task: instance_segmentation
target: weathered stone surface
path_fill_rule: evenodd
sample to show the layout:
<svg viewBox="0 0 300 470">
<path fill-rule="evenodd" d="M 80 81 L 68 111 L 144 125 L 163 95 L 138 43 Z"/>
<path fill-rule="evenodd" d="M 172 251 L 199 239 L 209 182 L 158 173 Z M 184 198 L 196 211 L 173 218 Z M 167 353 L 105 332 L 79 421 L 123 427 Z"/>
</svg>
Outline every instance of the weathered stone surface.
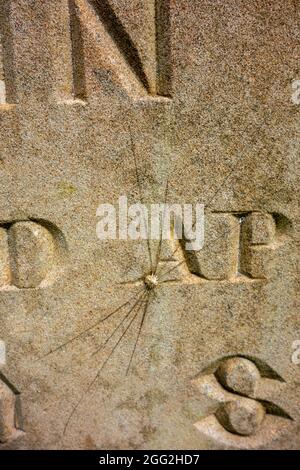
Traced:
<svg viewBox="0 0 300 470">
<path fill-rule="evenodd" d="M 217 411 L 216 415 L 220 422 L 229 432 L 246 436 L 254 434 L 262 423 L 265 416 L 265 410 L 261 404 L 249 399 L 240 399 L 242 400 L 226 403 Z"/>
<path fill-rule="evenodd" d="M 165 0 L 58 0 L 52 1 L 2 0 L 0 11 L 0 336 L 8 353 L 0 373 L 9 385 L 9 397 L 0 408 L 0 424 L 13 417 L 16 395 L 20 404 L 16 434 L 0 430 L 1 448 L 23 449 L 70 448 L 127 449 L 213 449 L 300 448 L 299 364 L 295 360 L 295 341 L 300 339 L 299 310 L 299 206 L 297 197 L 299 184 L 300 112 L 294 81 L 299 79 L 299 6 L 294 1 L 250 2 L 242 0 Z M 99 240 L 96 235 L 97 209 L 100 203 L 118 204 L 119 197 L 125 195 L 131 203 L 203 203 L 205 207 L 205 241 L 203 250 L 189 253 L 178 240 L 163 241 L 160 252 L 158 240 Z M 237 363 L 247 367 L 231 371 L 227 367 Z"/>
</svg>

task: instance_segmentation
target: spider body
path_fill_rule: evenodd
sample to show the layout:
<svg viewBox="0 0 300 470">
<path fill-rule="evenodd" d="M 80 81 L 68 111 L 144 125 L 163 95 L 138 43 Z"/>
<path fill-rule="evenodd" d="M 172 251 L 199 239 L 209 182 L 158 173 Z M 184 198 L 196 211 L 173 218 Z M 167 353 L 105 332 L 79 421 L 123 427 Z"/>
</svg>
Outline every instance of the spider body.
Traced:
<svg viewBox="0 0 300 470">
<path fill-rule="evenodd" d="M 158 278 L 156 274 L 151 273 L 144 278 L 144 282 L 147 289 L 151 291 L 152 290 L 156 288 L 158 284 Z"/>
</svg>

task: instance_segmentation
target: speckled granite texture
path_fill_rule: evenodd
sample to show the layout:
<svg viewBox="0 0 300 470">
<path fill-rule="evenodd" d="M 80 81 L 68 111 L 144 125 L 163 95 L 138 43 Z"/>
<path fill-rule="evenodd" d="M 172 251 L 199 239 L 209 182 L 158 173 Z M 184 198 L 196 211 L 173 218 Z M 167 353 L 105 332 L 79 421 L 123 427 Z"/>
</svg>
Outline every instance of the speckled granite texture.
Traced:
<svg viewBox="0 0 300 470">
<path fill-rule="evenodd" d="M 299 0 L 2 0 L 0 10 L 0 449 L 295 449 L 300 447 L 300 336 L 299 313 L 299 203 L 300 95 L 300 15 Z M 177 240 L 159 241 L 99 240 L 96 235 L 97 209 L 100 203 L 116 204 L 123 194 L 131 202 L 161 202 L 205 204 L 205 242 L 203 250 L 189 253 Z M 143 280 L 156 270 L 156 281 Z"/>
</svg>

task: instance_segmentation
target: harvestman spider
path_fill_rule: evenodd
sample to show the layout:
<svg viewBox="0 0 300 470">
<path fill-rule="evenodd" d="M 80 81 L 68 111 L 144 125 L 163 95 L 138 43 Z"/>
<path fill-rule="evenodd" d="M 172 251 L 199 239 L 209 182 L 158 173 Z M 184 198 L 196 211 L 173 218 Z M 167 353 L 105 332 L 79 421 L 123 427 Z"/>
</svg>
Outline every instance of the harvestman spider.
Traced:
<svg viewBox="0 0 300 470">
<path fill-rule="evenodd" d="M 141 314 L 137 334 L 126 371 L 126 375 L 129 373 L 147 315 L 149 305 L 152 298 L 156 295 L 156 291 L 159 286 L 167 281 L 165 277 L 185 262 L 185 260 L 179 261 L 170 269 L 159 269 L 159 264 L 161 260 L 162 238 L 162 229 L 154 263 L 153 260 L 149 237 L 147 243 L 150 266 L 150 271 L 141 279 L 136 280 L 142 282 L 142 286 L 136 294 L 113 311 L 75 336 L 42 356 L 38 359 L 44 359 L 52 354 L 61 350 L 88 333 L 122 310 L 124 311 L 124 315 L 122 319 L 103 343 L 92 355 L 98 354 L 116 334 L 128 320 L 128 322 L 109 354 L 94 375 L 94 376 L 72 409 L 65 424 L 63 433 L 65 434 L 71 420 L 86 395 L 95 384 L 104 368 L 118 347 L 138 316 Z M 207 209 L 211 203 L 233 175 L 240 161 L 238 158 L 237 162 L 231 167 L 229 172 L 225 176 L 220 186 L 214 193 L 206 206 Z M 140 201 L 142 202 L 142 191 L 137 163 L 135 148 L 131 132 L 130 133 L 131 148 L 134 161 L 135 169 Z M 221 238 L 226 236 L 238 229 L 238 227 L 226 231 L 211 241 L 210 246 Z M 170 256 L 170 260 L 175 255 L 181 245 L 179 243 Z M 165 191 L 165 203 L 166 203 L 168 192 L 168 180 Z M 209 191 L 213 188 L 213 184 L 208 190 Z M 248 126 L 243 131 L 247 131 Z"/>
</svg>

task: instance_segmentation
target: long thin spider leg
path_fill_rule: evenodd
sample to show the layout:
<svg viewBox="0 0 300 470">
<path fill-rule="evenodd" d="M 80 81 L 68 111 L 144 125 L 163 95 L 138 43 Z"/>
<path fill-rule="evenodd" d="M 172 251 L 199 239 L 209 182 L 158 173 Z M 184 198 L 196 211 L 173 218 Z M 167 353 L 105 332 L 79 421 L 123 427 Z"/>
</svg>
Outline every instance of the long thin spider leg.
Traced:
<svg viewBox="0 0 300 470">
<path fill-rule="evenodd" d="M 228 230 L 224 232 L 220 235 L 214 238 L 206 247 L 207 248 L 211 246 L 220 239 L 231 234 L 232 233 L 240 229 L 240 224 L 232 229 Z M 178 267 L 184 263 L 185 263 L 185 260 L 182 260 L 175 265 L 169 270 L 165 272 L 163 271 L 159 273 L 159 277 L 161 278 L 166 275 L 168 274 Z M 278 177 L 280 173 L 281 172 L 278 172 Z M 275 180 L 277 177 L 276 175 Z M 243 218 L 244 217 L 240 218 L 243 219 Z"/>
<path fill-rule="evenodd" d="M 229 235 L 234 232 L 240 229 L 240 226 L 238 225 L 232 229 L 228 230 L 217 237 L 210 242 L 206 247 L 207 248 L 212 245 L 217 241 L 227 235 Z M 185 259 L 179 262 L 170 269 L 166 271 L 162 271 L 159 275 L 160 279 L 166 275 L 170 273 L 178 267 L 184 263 L 185 263 Z"/>
<path fill-rule="evenodd" d="M 206 247 L 207 248 L 211 246 L 217 241 L 225 236 L 227 236 L 236 231 L 240 229 L 240 224 L 232 229 L 228 230 L 224 232 L 219 236 L 213 239 Z M 184 263 L 185 263 L 185 259 L 179 262 L 170 269 L 167 271 L 163 271 L 160 273 L 159 274 L 160 279 L 164 276 L 168 274 Z"/>
<path fill-rule="evenodd" d="M 240 162 L 239 158 L 236 163 L 232 166 L 230 170 L 225 176 L 223 179 L 221 184 L 217 190 L 212 196 L 209 200 L 208 204 L 206 205 L 206 209 L 210 205 L 220 191 L 225 187 L 226 187 L 225 184 L 230 178 L 233 174 L 235 170 Z M 174 250 L 171 255 L 171 258 L 176 254 L 180 247 L 179 243 L 178 245 Z M 244 134 L 250 126 L 250 124 L 248 124 L 245 128 L 242 133 Z M 212 188 L 213 188 L 213 185 L 211 185 L 208 190 L 209 193 Z M 195 225 L 195 221 L 192 225 L 192 229 L 194 229 Z M 158 275 L 162 275 L 159 272 Z"/>
<path fill-rule="evenodd" d="M 170 269 L 168 271 L 159 273 L 159 278 L 160 280 L 165 276 L 170 273 L 174 270 L 180 266 L 185 263 L 185 260 L 183 260 L 179 262 Z"/>
<path fill-rule="evenodd" d="M 113 315 L 115 314 L 130 303 L 134 298 L 142 292 L 144 288 L 141 288 L 136 294 L 127 301 L 121 305 L 112 312 L 105 317 L 100 319 L 95 323 L 78 334 L 72 338 L 66 341 L 54 349 L 51 350 L 44 355 L 38 358 L 37 360 L 42 360 L 54 353 L 57 352 L 75 341 L 95 328 Z"/>
<path fill-rule="evenodd" d="M 132 300 L 136 298 L 136 295 L 139 295 L 144 289 L 144 285 L 131 299 L 121 306 L 114 311 L 107 315 L 107 316 L 100 320 L 100 323 L 104 322 L 116 313 L 122 308 L 129 304 Z"/>
<path fill-rule="evenodd" d="M 122 320 L 121 320 L 117 326 L 113 331 L 106 339 L 102 345 L 94 352 L 93 352 L 92 356 L 93 356 L 99 353 L 106 345 L 109 341 L 123 324 L 130 315 L 137 305 L 138 304 L 143 300 L 146 294 L 146 291 L 139 296 L 137 300 L 126 314 Z"/>
<path fill-rule="evenodd" d="M 221 189 L 223 189 L 224 185 L 230 178 L 231 177 L 238 166 L 240 162 L 240 161 L 238 158 L 235 164 L 234 164 L 226 174 L 218 188 L 214 194 L 213 192 L 213 194 L 206 205 L 206 207 L 210 207 L 209 206 Z M 246 133 L 252 123 L 249 123 L 244 129 L 242 133 Z M 208 188 L 207 193 L 208 194 L 209 194 L 212 188 L 213 190 L 214 186 L 213 184 Z"/>
<path fill-rule="evenodd" d="M 128 366 L 126 371 L 126 375 L 128 375 L 134 355 L 136 350 L 137 346 L 141 333 L 145 319 L 148 309 L 148 307 L 150 299 L 150 293 L 149 296 L 146 302 L 143 313 L 139 328 L 135 343 L 130 358 Z"/>
<path fill-rule="evenodd" d="M 221 238 L 223 238 L 225 236 L 230 234 L 235 231 L 239 229 L 239 225 L 230 230 L 225 231 L 224 233 L 217 237 L 212 240 L 207 246 L 208 247 L 212 245 Z M 280 175 L 280 171 L 279 171 L 274 178 L 276 180 L 279 175 Z M 243 215 L 241 218 L 242 222 L 244 219 Z"/>
<path fill-rule="evenodd" d="M 101 367 L 100 372 L 101 372 L 115 351 L 130 327 L 138 315 L 140 311 L 140 309 L 139 308 L 130 321 L 130 322 L 126 327 L 124 331 L 113 348 L 109 355 L 104 362 Z M 146 291 L 146 296 L 149 295 L 148 291 L 147 293 Z"/>
<path fill-rule="evenodd" d="M 210 199 L 207 205 L 208 208 L 209 206 L 219 192 L 224 186 L 225 182 L 231 177 L 234 172 L 234 171 L 240 162 L 241 161 L 237 160 L 236 164 L 231 167 L 230 171 L 226 174 L 221 184 L 218 189 L 213 195 Z M 171 255 L 171 258 L 176 254 L 180 247 L 180 243 L 178 243 L 178 245 L 174 250 Z M 252 124 L 249 124 L 244 128 L 243 133 L 244 134 L 250 126 Z M 155 274 L 156 274 L 160 277 L 163 273 L 157 273 L 157 269 L 158 263 L 157 264 Z M 208 190 L 209 193 L 212 188 L 213 188 L 213 185 L 211 185 Z M 196 220 L 192 225 L 192 230 L 195 226 Z M 178 266 L 174 266 L 174 269 L 177 267 Z M 173 268 L 172 268 L 170 272 L 173 271 Z M 181 265 L 184 262 L 180 262 Z"/>
<path fill-rule="evenodd" d="M 207 249 L 210 245 L 211 246 L 220 239 L 227 235 L 228 235 L 234 232 L 239 229 L 239 226 L 237 226 L 230 230 L 228 230 L 223 233 L 219 236 L 213 239 L 206 247 Z M 159 277 L 162 277 L 169 273 L 181 265 L 186 261 L 184 260 L 183 260 L 174 266 L 169 270 L 165 272 L 163 271 L 159 273 L 158 272 Z M 178 246 L 174 252 L 172 253 L 172 257 L 179 248 L 179 244 Z"/>
<path fill-rule="evenodd" d="M 236 167 L 236 164 L 235 167 L 231 169 L 231 170 L 228 175 L 224 179 L 222 183 L 218 189 L 214 194 L 212 198 L 210 199 L 209 204 L 210 204 L 220 191 L 224 188 L 224 184 L 227 179 L 232 175 Z M 180 247 L 180 246 L 179 242 L 178 245 L 174 250 L 171 255 L 171 258 L 176 254 Z M 196 221 L 192 224 L 192 229 L 194 229 Z M 209 207 L 208 205 L 207 207 Z"/>
<path fill-rule="evenodd" d="M 63 434 L 65 435 L 67 429 L 73 416 L 82 402 L 84 398 L 90 391 L 98 379 L 103 369 L 118 346 L 123 338 L 126 334 L 131 325 L 137 316 L 139 312 L 139 308 L 138 310 L 133 317 L 122 334 L 109 355 L 101 366 L 97 371 L 97 372 L 91 381 L 86 389 L 81 395 L 79 399 L 76 403 L 71 412 L 68 418 L 64 427 Z"/>
<path fill-rule="evenodd" d="M 253 123 L 253 121 L 252 121 L 246 125 L 242 131 L 241 133 L 242 137 L 245 133 Z M 185 173 L 185 172 L 189 170 L 192 163 L 191 162 L 186 165 L 185 166 L 183 170 L 182 169 L 184 175 Z M 222 118 L 226 117 L 227 113 L 227 109 L 220 117 L 218 121 L 219 121 L 219 123 L 224 121 L 224 119 Z M 212 188 L 213 190 L 214 185 L 213 183 L 208 189 L 206 192 L 209 193 Z M 248 107 L 248 110 L 251 111 L 251 108 Z M 254 135 L 255 133 L 255 132 L 251 134 Z M 203 123 L 202 124 L 203 126 Z"/>
<path fill-rule="evenodd" d="M 165 191 L 164 202 L 164 209 L 161 227 L 160 228 L 160 235 L 159 244 L 156 256 L 156 261 L 154 270 L 154 274 L 156 275 L 158 266 L 160 259 L 162 243 L 163 229 L 165 217 L 166 205 L 167 197 L 168 195 L 169 179 L 167 179 Z"/>
<path fill-rule="evenodd" d="M 138 185 L 139 195 L 140 202 L 143 204 L 142 190 L 141 185 L 140 179 L 137 162 L 135 149 L 135 145 L 133 139 L 131 129 L 129 129 L 129 133 L 130 137 L 131 147 L 134 160 L 135 169 L 137 182 Z M 143 216 L 145 225 L 147 230 L 147 245 L 150 263 L 151 272 L 153 272 L 153 264 L 152 253 L 150 244 L 148 223 L 146 223 L 145 216 L 144 212 L 143 211 Z"/>
<path fill-rule="evenodd" d="M 140 277 L 130 280 L 122 281 L 117 284 L 119 285 L 126 285 L 139 282 L 140 281 L 144 280 L 144 276 L 140 276 Z"/>
<path fill-rule="evenodd" d="M 236 165 L 235 166 L 235 167 L 231 169 L 231 170 L 228 175 L 224 179 L 222 183 L 218 189 L 214 194 L 213 199 L 212 197 L 210 201 L 209 202 L 210 205 L 213 200 L 221 190 L 222 189 L 224 188 L 224 184 L 227 179 L 232 175 L 235 169 Z M 171 255 L 171 258 L 176 254 L 180 247 L 180 246 L 179 242 L 178 245 L 174 250 Z M 194 229 L 196 221 L 192 224 L 192 229 Z M 160 273 L 157 274 L 161 275 Z"/>
</svg>

